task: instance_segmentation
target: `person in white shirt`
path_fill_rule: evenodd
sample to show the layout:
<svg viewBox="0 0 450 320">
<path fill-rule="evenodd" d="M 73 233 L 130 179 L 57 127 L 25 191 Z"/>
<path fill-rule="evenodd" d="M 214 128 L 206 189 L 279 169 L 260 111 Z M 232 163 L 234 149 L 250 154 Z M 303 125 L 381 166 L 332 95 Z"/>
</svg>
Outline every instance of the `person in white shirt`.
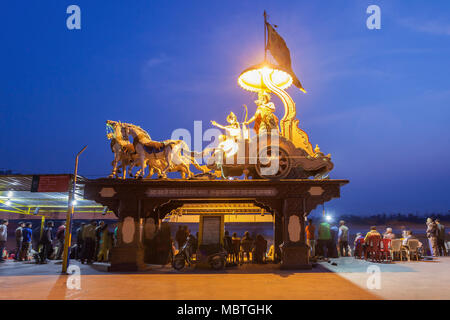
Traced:
<svg viewBox="0 0 450 320">
<path fill-rule="evenodd" d="M 338 234 L 338 242 L 340 254 L 341 257 L 347 256 L 349 255 L 348 248 L 349 248 L 348 243 L 348 234 L 349 228 L 345 225 L 345 221 L 341 220 L 339 229 Z M 345 255 L 344 252 L 344 247 L 345 249 Z"/>
<path fill-rule="evenodd" d="M 395 239 L 395 234 L 393 232 L 392 228 L 388 228 L 390 227 L 386 228 L 386 232 L 383 234 L 383 238 L 386 239 Z"/>
<path fill-rule="evenodd" d="M 3 252 L 6 244 L 7 238 L 7 230 L 8 220 L 5 219 L 1 221 L 0 228 L 0 262 L 4 262 L 5 261 L 3 258 Z"/>
</svg>

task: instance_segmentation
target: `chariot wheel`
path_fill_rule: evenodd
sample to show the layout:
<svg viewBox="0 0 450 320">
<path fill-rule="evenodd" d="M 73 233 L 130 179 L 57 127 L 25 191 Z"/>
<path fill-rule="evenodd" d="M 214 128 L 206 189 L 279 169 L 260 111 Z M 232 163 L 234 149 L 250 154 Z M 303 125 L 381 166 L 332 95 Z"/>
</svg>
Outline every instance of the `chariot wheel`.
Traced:
<svg viewBox="0 0 450 320">
<path fill-rule="evenodd" d="M 261 178 L 266 179 L 283 179 L 289 176 L 291 169 L 291 162 L 288 154 L 285 149 L 279 147 L 267 146 L 260 151 L 256 166 L 255 167 L 257 175 Z"/>
</svg>

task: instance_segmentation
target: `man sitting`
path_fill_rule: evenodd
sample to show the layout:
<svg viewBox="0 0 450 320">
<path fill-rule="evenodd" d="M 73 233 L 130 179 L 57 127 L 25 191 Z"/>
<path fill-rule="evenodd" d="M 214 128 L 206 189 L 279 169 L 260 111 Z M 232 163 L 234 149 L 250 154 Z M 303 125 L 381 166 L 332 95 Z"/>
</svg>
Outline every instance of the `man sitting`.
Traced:
<svg viewBox="0 0 450 320">
<path fill-rule="evenodd" d="M 371 237 L 377 236 L 381 238 L 381 237 L 380 233 L 376 230 L 376 226 L 372 226 L 370 229 L 370 230 L 366 235 L 364 239 L 364 243 L 367 245 L 368 245 Z"/>
<path fill-rule="evenodd" d="M 402 244 L 402 245 L 407 247 L 408 243 L 408 241 L 413 239 L 414 240 L 418 240 L 413 234 L 411 230 L 407 230 L 409 231 L 406 231 L 406 237 L 403 239 Z M 422 245 L 422 244 L 419 240 L 419 247 L 423 246 Z"/>
<path fill-rule="evenodd" d="M 363 250 L 364 248 L 363 246 L 364 242 L 364 238 L 361 233 L 357 233 L 356 237 L 354 241 L 354 255 L 359 257 L 360 259 L 364 254 Z"/>
<path fill-rule="evenodd" d="M 411 230 L 406 231 L 406 236 L 403 240 L 402 243 L 403 247 L 404 247 L 409 250 L 409 245 L 408 241 L 411 240 L 418 240 L 417 237 L 414 236 Z M 418 246 L 417 250 L 418 250 L 420 256 L 423 256 L 424 254 L 423 250 L 423 246 L 422 242 L 418 241 Z"/>
<path fill-rule="evenodd" d="M 262 235 L 258 234 L 255 241 L 253 250 L 254 254 L 254 259 L 253 259 L 255 263 L 264 263 L 266 253 L 267 249 L 267 242 Z"/>
<path fill-rule="evenodd" d="M 381 240 L 381 236 L 379 232 L 376 230 L 376 226 L 372 226 L 370 229 L 370 230 L 366 235 L 364 239 L 364 244 L 365 250 L 367 254 L 370 254 L 370 250 L 367 249 L 371 248 L 375 248 L 373 240 L 377 238 L 380 240 Z M 366 260 L 368 257 L 369 256 L 366 256 Z"/>
<path fill-rule="evenodd" d="M 395 239 L 395 234 L 393 232 L 392 228 L 388 228 L 390 227 L 386 228 L 386 232 L 383 234 L 383 238 L 386 239 Z"/>
</svg>

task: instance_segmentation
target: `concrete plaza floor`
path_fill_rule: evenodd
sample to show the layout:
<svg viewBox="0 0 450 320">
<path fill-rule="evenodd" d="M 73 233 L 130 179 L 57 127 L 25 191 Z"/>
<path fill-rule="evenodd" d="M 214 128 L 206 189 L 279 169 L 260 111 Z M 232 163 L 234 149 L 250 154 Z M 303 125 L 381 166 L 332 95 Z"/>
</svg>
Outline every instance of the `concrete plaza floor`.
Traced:
<svg viewBox="0 0 450 320">
<path fill-rule="evenodd" d="M 80 279 L 81 289 L 68 289 L 67 282 L 70 276 L 61 275 L 61 263 L 54 262 L 44 265 L 37 265 L 30 262 L 14 262 L 10 261 L 0 264 L 0 299 L 129 299 L 167 299 L 171 300 L 188 299 L 348 299 L 450 299 L 450 256 L 433 261 L 382 263 L 374 263 L 348 258 L 332 259 L 335 264 L 323 262 L 316 265 L 312 270 L 302 271 L 279 270 L 277 265 L 250 265 L 228 268 L 222 272 L 215 272 L 211 270 L 186 269 L 180 272 L 175 271 L 169 266 L 149 266 L 149 271 L 137 273 L 108 273 L 106 264 L 81 265 L 76 260 L 73 264 L 79 266 L 81 274 Z M 380 271 L 378 279 L 373 283 L 374 274 L 368 272 L 368 267 L 374 265 L 371 270 Z M 370 290 L 367 285 L 368 279 L 370 283 L 379 285 Z"/>
</svg>

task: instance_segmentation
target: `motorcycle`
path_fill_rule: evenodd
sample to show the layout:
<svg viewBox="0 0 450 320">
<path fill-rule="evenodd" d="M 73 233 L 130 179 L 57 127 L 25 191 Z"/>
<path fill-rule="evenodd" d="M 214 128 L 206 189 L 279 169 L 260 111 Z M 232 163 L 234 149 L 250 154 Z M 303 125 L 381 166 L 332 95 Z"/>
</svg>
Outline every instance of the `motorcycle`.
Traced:
<svg viewBox="0 0 450 320">
<path fill-rule="evenodd" d="M 191 250 L 193 241 L 189 236 L 186 242 L 181 249 L 179 253 L 174 256 L 172 265 L 174 269 L 179 270 L 183 269 L 185 267 L 186 263 L 190 266 L 194 264 L 198 264 L 204 262 L 211 266 L 212 269 L 216 270 L 220 270 L 224 268 L 226 264 L 226 260 L 227 254 L 225 250 L 219 245 L 200 246 L 199 250 L 199 254 L 197 254 L 198 260 L 194 261 L 191 256 Z"/>
</svg>

